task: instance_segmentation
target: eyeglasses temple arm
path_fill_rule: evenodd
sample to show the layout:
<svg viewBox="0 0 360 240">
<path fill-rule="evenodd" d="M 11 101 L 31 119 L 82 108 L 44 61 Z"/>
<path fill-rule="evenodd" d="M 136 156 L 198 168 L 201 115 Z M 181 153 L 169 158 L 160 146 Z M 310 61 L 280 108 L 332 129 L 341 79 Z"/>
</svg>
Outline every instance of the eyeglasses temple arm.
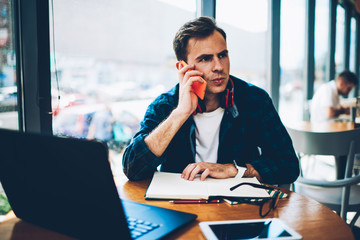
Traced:
<svg viewBox="0 0 360 240">
<path fill-rule="evenodd" d="M 267 186 L 261 185 L 259 185 L 254 183 L 250 183 L 244 182 L 245 183 L 240 183 L 230 188 L 230 191 L 232 191 L 241 186 L 242 185 L 249 185 L 255 188 L 259 188 L 264 189 L 273 190 L 275 189 Z"/>
</svg>

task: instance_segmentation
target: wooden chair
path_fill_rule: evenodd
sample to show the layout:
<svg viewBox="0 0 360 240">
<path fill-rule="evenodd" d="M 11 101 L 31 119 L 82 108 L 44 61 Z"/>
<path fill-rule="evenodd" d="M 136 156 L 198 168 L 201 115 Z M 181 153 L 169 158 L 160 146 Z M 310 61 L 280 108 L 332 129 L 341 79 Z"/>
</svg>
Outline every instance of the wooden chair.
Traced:
<svg viewBox="0 0 360 240">
<path fill-rule="evenodd" d="M 312 132 L 286 128 L 292 139 L 295 150 L 298 154 L 319 155 L 347 156 L 346 161 L 345 178 L 333 181 L 317 180 L 306 178 L 301 174 L 297 181 L 295 183 L 295 191 L 299 193 L 307 196 L 327 206 L 336 212 L 346 221 L 347 212 L 357 212 L 350 224 L 352 228 L 360 214 L 360 186 L 357 184 L 360 183 L 360 174 L 353 176 L 353 171 L 354 157 L 356 153 L 360 153 L 360 129 L 338 132 Z"/>
</svg>

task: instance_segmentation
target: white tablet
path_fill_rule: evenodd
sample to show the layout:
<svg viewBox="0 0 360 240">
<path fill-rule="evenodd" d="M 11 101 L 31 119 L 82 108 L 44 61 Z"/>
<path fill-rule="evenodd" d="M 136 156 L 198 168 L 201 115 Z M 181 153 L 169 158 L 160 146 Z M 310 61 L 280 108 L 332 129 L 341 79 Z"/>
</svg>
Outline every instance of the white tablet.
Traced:
<svg viewBox="0 0 360 240">
<path fill-rule="evenodd" d="M 276 218 L 268 219 L 244 220 L 228 221 L 224 221 L 202 222 L 199 224 L 201 229 L 208 240 L 229 239 L 261 239 L 284 240 L 293 240 L 302 239 L 302 236 L 284 224 L 280 219 Z"/>
</svg>

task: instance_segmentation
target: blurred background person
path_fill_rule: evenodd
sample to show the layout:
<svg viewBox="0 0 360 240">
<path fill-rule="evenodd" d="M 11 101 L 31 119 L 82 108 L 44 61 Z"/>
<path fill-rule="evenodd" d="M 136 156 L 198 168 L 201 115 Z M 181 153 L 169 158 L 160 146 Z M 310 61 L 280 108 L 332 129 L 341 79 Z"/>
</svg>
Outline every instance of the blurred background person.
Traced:
<svg viewBox="0 0 360 240">
<path fill-rule="evenodd" d="M 328 121 L 338 117 L 342 114 L 350 114 L 350 110 L 349 107 L 345 107 L 340 104 L 340 96 L 346 97 L 350 92 L 358 83 L 358 77 L 352 72 L 345 70 L 338 75 L 335 79 L 321 85 L 319 89 L 315 93 L 312 99 L 311 103 L 311 107 L 310 114 L 312 122 L 319 122 Z"/>
</svg>

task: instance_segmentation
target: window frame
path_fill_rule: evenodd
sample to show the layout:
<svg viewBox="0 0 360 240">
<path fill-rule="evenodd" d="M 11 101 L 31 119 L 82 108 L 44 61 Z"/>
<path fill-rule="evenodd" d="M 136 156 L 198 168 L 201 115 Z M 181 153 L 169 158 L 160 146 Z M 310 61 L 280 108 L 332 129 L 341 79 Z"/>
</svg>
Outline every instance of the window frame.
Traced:
<svg viewBox="0 0 360 240">
<path fill-rule="evenodd" d="M 14 4 L 16 51 L 16 72 L 18 92 L 18 103 L 19 125 L 19 130 L 25 132 L 39 132 L 43 134 L 52 134 L 51 90 L 50 79 L 50 51 L 49 20 L 49 0 L 13 0 Z"/>
</svg>

